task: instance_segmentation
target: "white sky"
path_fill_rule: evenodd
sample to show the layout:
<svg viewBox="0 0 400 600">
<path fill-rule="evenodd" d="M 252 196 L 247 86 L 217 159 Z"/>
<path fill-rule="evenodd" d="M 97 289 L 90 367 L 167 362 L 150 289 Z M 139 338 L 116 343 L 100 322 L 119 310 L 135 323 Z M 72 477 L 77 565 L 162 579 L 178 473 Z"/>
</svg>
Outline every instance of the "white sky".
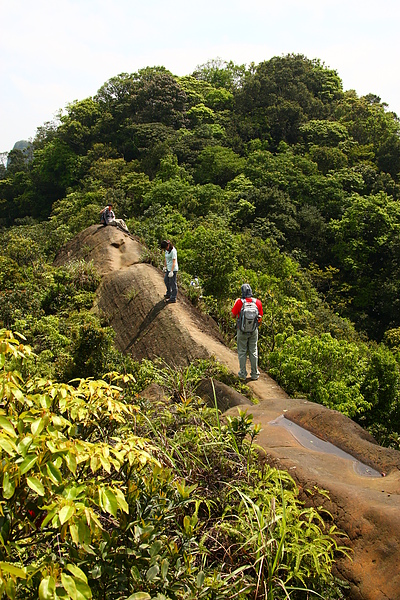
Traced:
<svg viewBox="0 0 400 600">
<path fill-rule="evenodd" d="M 400 79 L 399 75 L 400 39 L 400 3 L 396 0 L 266 0 L 93 0 L 0 0 L 0 152 L 9 152 L 17 140 L 33 138 L 37 127 L 53 119 L 56 113 L 70 102 L 93 96 L 104 82 L 123 72 L 131 73 L 147 66 L 163 65 L 175 75 L 189 74 L 199 65 L 215 57 L 241 64 L 257 63 L 290 53 L 302 54 L 311 59 L 318 58 L 328 67 L 336 70 L 343 82 L 344 90 L 355 89 L 359 96 L 373 92 L 400 116 Z"/>
</svg>

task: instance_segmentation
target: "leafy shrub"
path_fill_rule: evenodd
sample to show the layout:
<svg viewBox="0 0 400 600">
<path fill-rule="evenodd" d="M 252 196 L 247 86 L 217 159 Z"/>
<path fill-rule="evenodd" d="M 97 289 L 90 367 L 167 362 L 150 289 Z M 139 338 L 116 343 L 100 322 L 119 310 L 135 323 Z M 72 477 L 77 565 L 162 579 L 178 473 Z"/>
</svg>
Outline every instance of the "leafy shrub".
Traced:
<svg viewBox="0 0 400 600">
<path fill-rule="evenodd" d="M 0 330 L 0 448 L 1 470 L 0 529 L 0 595 L 31 600 L 127 598 L 131 600 L 211 598 L 253 597 L 261 590 L 268 590 L 268 599 L 279 598 L 280 589 L 312 585 L 321 592 L 332 584 L 331 569 L 338 546 L 332 529 L 323 534 L 324 524 L 315 509 L 304 509 L 296 498 L 295 482 L 271 468 L 261 470 L 251 444 L 257 433 L 250 416 L 243 413 L 221 425 L 219 415 L 190 394 L 190 386 L 201 374 L 197 368 L 189 370 L 179 386 L 180 394 L 153 406 L 147 414 L 140 410 L 141 397 L 133 405 L 128 390 L 134 378 L 109 374 L 110 382 L 82 378 L 69 385 L 42 379 L 22 380 L 20 368 L 33 352 L 9 331 Z M 268 525 L 271 542 L 260 547 L 255 535 L 266 535 L 251 514 L 273 515 Z M 174 374 L 161 371 L 159 376 L 165 384 Z M 267 568 L 271 557 L 276 567 L 271 573 Z"/>
</svg>

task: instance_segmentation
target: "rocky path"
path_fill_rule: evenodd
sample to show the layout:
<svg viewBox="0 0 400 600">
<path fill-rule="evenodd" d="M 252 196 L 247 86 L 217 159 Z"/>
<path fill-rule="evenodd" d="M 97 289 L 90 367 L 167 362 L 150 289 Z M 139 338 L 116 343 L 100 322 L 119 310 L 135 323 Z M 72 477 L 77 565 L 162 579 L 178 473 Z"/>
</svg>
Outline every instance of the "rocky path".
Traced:
<svg viewBox="0 0 400 600">
<path fill-rule="evenodd" d="M 336 525 L 347 533 L 353 552 L 353 560 L 343 559 L 337 563 L 339 575 L 351 583 L 349 598 L 356 600 L 400 600 L 400 453 L 379 447 L 370 436 L 350 420 L 336 412 L 300 399 L 291 399 L 267 374 L 261 373 L 259 380 L 248 384 L 259 403 L 250 407 L 255 422 L 261 424 L 262 430 L 258 440 L 268 462 L 288 471 L 303 489 L 311 489 L 315 486 L 329 491 L 330 499 L 324 503 L 334 517 Z M 163 298 L 165 290 L 161 271 L 141 261 L 143 249 L 137 241 L 114 228 L 94 226 L 85 230 L 70 242 L 57 258 L 56 265 L 78 258 L 93 261 L 103 275 L 96 308 L 107 315 L 116 333 L 116 343 L 122 351 L 131 353 L 136 359 L 161 357 L 170 364 L 184 365 L 195 359 L 213 356 L 236 374 L 239 367 L 236 353 L 225 346 L 213 321 L 204 317 L 181 295 L 175 305 L 164 305 Z M 302 427 L 305 438 L 296 437 L 291 429 L 275 423 L 282 416 Z M 307 443 L 307 431 L 334 445 L 331 451 L 321 450 L 310 435 Z M 370 474 L 360 474 L 358 463 L 368 466 Z"/>
</svg>

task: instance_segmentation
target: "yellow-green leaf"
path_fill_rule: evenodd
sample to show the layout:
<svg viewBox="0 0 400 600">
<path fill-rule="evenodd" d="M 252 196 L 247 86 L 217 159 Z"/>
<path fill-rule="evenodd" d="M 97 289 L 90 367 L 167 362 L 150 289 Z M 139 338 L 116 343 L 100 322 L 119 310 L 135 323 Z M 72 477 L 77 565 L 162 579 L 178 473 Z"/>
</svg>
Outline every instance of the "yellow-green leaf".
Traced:
<svg viewBox="0 0 400 600">
<path fill-rule="evenodd" d="M 15 456 L 17 449 L 14 443 L 4 438 L 0 438 L 0 446 L 5 452 L 11 456 Z"/>
<path fill-rule="evenodd" d="M 7 580 L 6 585 L 6 591 L 7 597 L 11 600 L 15 600 L 16 590 L 15 582 L 11 578 Z"/>
<path fill-rule="evenodd" d="M 70 452 L 68 452 L 64 457 L 64 459 L 66 463 L 69 470 L 74 474 L 76 473 L 77 465 L 77 463 L 76 456 Z"/>
<path fill-rule="evenodd" d="M 26 456 L 26 457 L 19 466 L 20 471 L 21 475 L 29 471 L 34 465 L 37 461 L 37 455 L 31 454 L 30 454 Z"/>
<path fill-rule="evenodd" d="M 40 496 L 44 496 L 45 492 L 45 490 L 43 484 L 35 477 L 27 477 L 27 482 L 28 486 Z"/>
<path fill-rule="evenodd" d="M 75 583 L 77 592 L 76 600 L 90 600 L 92 597 L 92 593 L 90 588 L 87 583 L 83 581 L 80 579 L 75 579 Z"/>
<path fill-rule="evenodd" d="M 14 577 L 18 577 L 22 579 L 26 579 L 27 575 L 26 574 L 26 570 L 27 569 L 18 567 L 13 564 L 6 562 L 0 562 L 0 570 L 4 573 L 8 573 Z"/>
<path fill-rule="evenodd" d="M 75 507 L 70 505 L 66 505 L 61 508 L 61 509 L 58 516 L 61 524 L 62 525 L 68 521 L 73 515 L 75 512 Z"/>
<path fill-rule="evenodd" d="M 115 517 L 117 516 L 118 505 L 117 500 L 114 493 L 109 489 L 101 490 L 101 496 L 103 509 L 110 514 Z"/>
<path fill-rule="evenodd" d="M 0 416 L 0 426 L 12 437 L 17 437 L 17 435 L 13 426 L 9 420 L 5 417 Z"/>
<path fill-rule="evenodd" d="M 56 586 L 54 578 L 50 576 L 48 576 L 41 581 L 39 588 L 39 600 L 55 600 L 55 592 Z"/>
<path fill-rule="evenodd" d="M 34 436 L 37 435 L 38 435 L 43 431 L 44 427 L 45 424 L 43 419 L 42 418 L 38 418 L 40 419 L 37 419 L 31 423 L 31 431 Z"/>
<path fill-rule="evenodd" d="M 69 575 L 63 572 L 62 574 L 61 572 L 61 582 L 65 590 L 73 600 L 77 600 L 77 592 L 75 583 L 74 578 Z"/>
<path fill-rule="evenodd" d="M 49 477 L 53 483 L 58 484 L 62 483 L 62 476 L 60 470 L 56 467 L 54 463 L 50 462 L 49 461 L 46 465 L 46 470 Z"/>
<path fill-rule="evenodd" d="M 9 499 L 14 495 L 15 489 L 15 481 L 12 479 L 10 479 L 9 473 L 5 471 L 3 478 L 3 495 L 5 499 Z"/>
<path fill-rule="evenodd" d="M 67 564 L 67 569 L 71 572 L 74 577 L 83 581 L 87 584 L 87 578 L 85 574 L 80 568 L 73 564 Z"/>
<path fill-rule="evenodd" d="M 75 524 L 70 524 L 69 527 L 70 532 L 72 539 L 75 544 L 79 545 L 80 541 L 79 534 L 79 530 L 77 525 Z"/>
<path fill-rule="evenodd" d="M 151 600 L 151 596 L 148 593 L 144 592 L 136 592 L 127 598 L 127 600 Z"/>
</svg>

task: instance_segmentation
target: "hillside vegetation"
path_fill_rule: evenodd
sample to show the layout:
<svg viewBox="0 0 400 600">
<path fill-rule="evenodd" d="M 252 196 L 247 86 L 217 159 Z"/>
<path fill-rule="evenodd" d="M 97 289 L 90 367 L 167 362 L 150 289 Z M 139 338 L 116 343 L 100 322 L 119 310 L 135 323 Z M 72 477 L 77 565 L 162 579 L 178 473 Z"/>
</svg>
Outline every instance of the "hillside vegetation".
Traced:
<svg viewBox="0 0 400 600">
<path fill-rule="evenodd" d="M 376 95 L 358 96 L 354 90 L 344 92 L 339 75 L 318 61 L 294 54 L 247 66 L 213 59 L 190 75 L 178 78 L 163 67 L 146 68 L 131 74 L 123 73 L 108 80 L 93 97 L 70 103 L 56 121 L 42 125 L 28 151 L 12 150 L 1 173 L 0 185 L 2 253 L 0 259 L 0 322 L 4 327 L 22 332 L 37 352 L 36 371 L 67 381 L 74 376 L 100 376 L 108 365 L 124 370 L 124 359 L 113 351 L 111 330 L 89 313 L 99 278 L 90 265 L 76 263 L 66 268 L 52 268 L 51 261 L 63 243 L 88 225 L 98 222 L 100 209 L 111 200 L 116 212 L 147 245 L 149 262 L 160 265 L 159 241 L 170 237 L 179 249 L 180 285 L 198 306 L 216 319 L 229 344 L 234 335 L 228 313 L 243 281 L 248 281 L 264 305 L 265 315 L 260 332 L 261 364 L 289 394 L 303 396 L 341 411 L 369 428 L 382 443 L 398 446 L 400 428 L 398 352 L 400 341 L 399 289 L 400 227 L 399 199 L 400 145 L 398 119 Z M 196 275 L 201 288 L 188 285 Z"/>
<path fill-rule="evenodd" d="M 90 311 L 101 278 L 92 264 L 79 260 L 58 268 L 52 261 L 65 242 L 99 219 L 99 212 L 108 201 L 147 247 L 144 261 L 161 266 L 160 239 L 171 238 L 177 246 L 180 266 L 179 285 L 197 307 L 215 319 L 228 345 L 235 344 L 230 310 L 244 280 L 265 305 L 259 345 L 261 366 L 289 393 L 338 410 L 370 430 L 381 443 L 399 449 L 400 276 L 400 145 L 398 117 L 377 97 L 344 90 L 338 73 L 319 62 L 294 54 L 247 66 L 216 60 L 198 67 L 193 74 L 178 78 L 161 66 L 113 76 L 93 97 L 70 103 L 55 121 L 42 125 L 27 150 L 13 149 L 0 173 L 0 384 L 3 390 L 0 411 L 1 484 L 0 519 L 0 594 L 9 598 L 151 600 L 254 598 L 302 600 L 312 595 L 338 600 L 344 596 L 331 571 L 341 543 L 334 526 L 326 526 L 319 511 L 302 506 L 293 480 L 286 474 L 259 464 L 253 446 L 259 429 L 245 412 L 224 420 L 195 396 L 195 385 L 204 376 L 241 386 L 218 365 L 202 361 L 180 370 L 145 361 L 139 363 L 117 351 L 106 315 L 99 318 Z M 164 395 L 155 403 L 145 398 L 150 383 L 161 385 Z"/>
</svg>

